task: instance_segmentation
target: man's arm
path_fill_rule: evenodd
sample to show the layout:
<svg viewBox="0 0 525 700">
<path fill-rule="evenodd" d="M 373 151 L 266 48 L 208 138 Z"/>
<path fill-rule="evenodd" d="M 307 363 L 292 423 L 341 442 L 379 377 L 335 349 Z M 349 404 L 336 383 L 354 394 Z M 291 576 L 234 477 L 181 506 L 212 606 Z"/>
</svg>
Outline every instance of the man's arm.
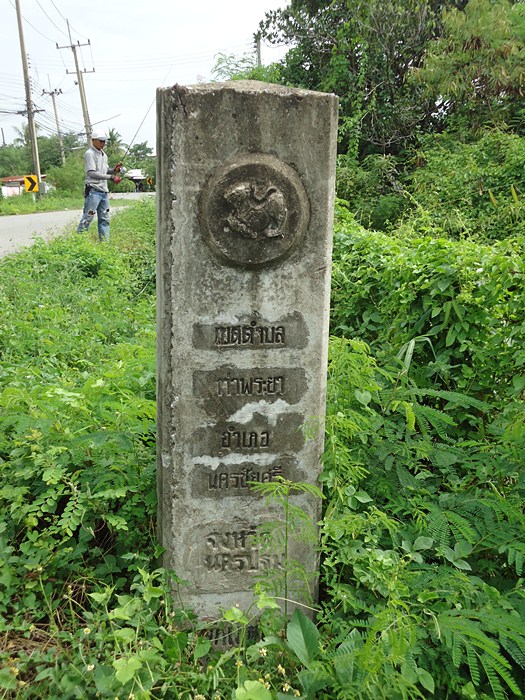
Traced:
<svg viewBox="0 0 525 700">
<path fill-rule="evenodd" d="M 110 174 L 103 174 L 94 170 L 89 170 L 88 169 L 87 174 L 90 179 L 97 180 L 108 180 L 112 179 L 112 175 Z"/>
</svg>

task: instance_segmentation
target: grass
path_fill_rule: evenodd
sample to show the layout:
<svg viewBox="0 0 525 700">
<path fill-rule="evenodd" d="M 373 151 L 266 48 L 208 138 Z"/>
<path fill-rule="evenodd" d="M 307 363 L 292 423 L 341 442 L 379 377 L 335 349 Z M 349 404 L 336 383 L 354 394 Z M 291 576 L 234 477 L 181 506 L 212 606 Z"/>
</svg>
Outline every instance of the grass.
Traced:
<svg viewBox="0 0 525 700">
<path fill-rule="evenodd" d="M 84 199 L 81 193 L 77 194 L 67 193 L 54 190 L 39 198 L 35 197 L 28 193 L 6 198 L 0 198 L 0 216 L 4 216 L 52 211 L 58 211 L 78 209 L 82 209 L 84 205 Z M 130 205 L 130 200 L 113 195 L 111 203 L 115 205 Z"/>
</svg>

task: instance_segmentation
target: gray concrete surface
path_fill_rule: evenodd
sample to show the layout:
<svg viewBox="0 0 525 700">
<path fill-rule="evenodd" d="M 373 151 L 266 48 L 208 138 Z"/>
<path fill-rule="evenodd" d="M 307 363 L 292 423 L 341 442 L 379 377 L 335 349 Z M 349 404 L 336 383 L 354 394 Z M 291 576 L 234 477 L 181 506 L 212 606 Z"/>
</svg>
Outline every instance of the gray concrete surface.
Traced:
<svg viewBox="0 0 525 700">
<path fill-rule="evenodd" d="M 47 240 L 67 230 L 74 230 L 81 216 L 81 209 L 55 212 L 44 212 L 32 214 L 0 216 L 0 257 L 16 252 L 23 247 L 31 246 L 36 237 Z"/>
<path fill-rule="evenodd" d="M 314 536 L 308 545 L 291 538 L 288 549 L 265 550 L 253 537 L 258 525 L 283 521 L 283 512 L 249 487 L 249 482 L 317 481 L 323 447 L 332 230 L 337 126 L 337 98 L 333 95 L 247 81 L 170 88 L 158 90 L 158 215 L 157 224 L 158 344 L 158 479 L 160 535 L 165 565 L 191 584 L 178 590 L 181 599 L 207 619 L 236 604 L 247 611 L 254 601 L 251 587 L 258 576 L 271 572 L 283 585 L 286 567 L 294 560 L 304 565 L 314 600 L 317 592 L 317 555 Z M 320 500 L 302 493 L 290 498 L 308 517 L 314 530 L 320 516 Z M 306 604 L 311 600 L 297 580 L 289 580 L 288 596 Z"/>
</svg>

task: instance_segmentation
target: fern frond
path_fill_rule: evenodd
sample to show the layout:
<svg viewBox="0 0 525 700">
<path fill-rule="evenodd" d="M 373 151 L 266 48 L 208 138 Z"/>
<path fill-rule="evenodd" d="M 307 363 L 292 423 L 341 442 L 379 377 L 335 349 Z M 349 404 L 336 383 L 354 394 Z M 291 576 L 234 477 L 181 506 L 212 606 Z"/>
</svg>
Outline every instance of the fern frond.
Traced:
<svg viewBox="0 0 525 700">
<path fill-rule="evenodd" d="M 478 657 L 475 651 L 471 646 L 467 645 L 466 649 L 468 668 L 469 666 L 470 674 L 471 678 L 474 685 L 479 685 L 481 676 L 480 675 L 480 671 Z"/>
<path fill-rule="evenodd" d="M 429 535 L 434 539 L 438 546 L 447 547 L 450 545 L 451 531 L 448 520 L 440 509 L 436 507 L 432 507 L 429 513 L 428 520 L 428 527 Z"/>
<path fill-rule="evenodd" d="M 450 631 L 454 637 L 456 635 L 461 635 L 464 640 L 464 643 L 473 645 L 494 658 L 499 658 L 503 664 L 507 663 L 499 652 L 499 643 L 489 636 L 482 630 L 478 621 L 470 619 L 464 616 L 464 611 L 455 615 L 451 613 L 448 614 L 444 613 L 438 616 L 438 621 L 443 631 Z"/>
<path fill-rule="evenodd" d="M 515 641 L 510 639 L 505 635 L 500 635 L 500 641 L 501 645 L 517 665 L 518 665 L 525 670 L 525 655 L 524 651 Z"/>
<path fill-rule="evenodd" d="M 525 656 L 525 628 L 521 616 L 514 614 L 504 613 L 502 609 L 497 613 L 489 611 L 485 609 L 465 609 L 461 610 L 461 615 L 466 619 L 479 622 L 488 630 L 500 639 L 504 636 L 513 641 L 521 650 Z"/>
<path fill-rule="evenodd" d="M 480 658 L 481 662 L 486 674 L 493 692 L 495 700 L 506 700 L 504 690 L 497 674 L 493 667 L 491 657 L 483 653 Z"/>
<path fill-rule="evenodd" d="M 396 472 L 400 485 L 405 489 L 409 489 L 413 490 L 418 488 L 420 486 L 420 482 L 404 467 L 400 465 L 396 465 Z"/>
<path fill-rule="evenodd" d="M 495 496 L 489 497 L 482 497 L 478 499 L 479 503 L 482 504 L 493 512 L 498 522 L 505 520 L 514 520 L 523 522 L 523 515 L 520 509 L 521 505 L 517 506 L 512 502 L 504 498 Z"/>
<path fill-rule="evenodd" d="M 468 407 L 475 408 L 481 411 L 486 411 L 490 410 L 490 405 L 471 396 L 457 392 L 454 392 L 442 390 L 435 390 L 427 388 L 428 389 L 414 389 L 413 393 L 422 397 L 433 397 L 445 400 L 450 403 L 466 408 Z"/>
<path fill-rule="evenodd" d="M 431 438 L 431 424 L 427 419 L 423 411 L 420 411 L 418 406 L 415 412 L 416 421 L 420 432 L 426 438 Z"/>
<path fill-rule="evenodd" d="M 453 635 L 453 639 L 452 648 L 451 652 L 453 665 L 458 669 L 461 664 L 463 656 L 463 638 L 459 635 Z"/>
<path fill-rule="evenodd" d="M 521 576 L 523 572 L 523 566 L 525 559 L 525 543 L 511 543 L 501 545 L 498 551 L 501 553 L 505 552 L 507 555 L 507 560 L 510 567 L 514 565 L 517 576 Z"/>
<path fill-rule="evenodd" d="M 428 424 L 429 423 L 442 440 L 446 442 L 450 439 L 447 433 L 446 426 L 456 426 L 457 424 L 453 418 L 443 412 L 425 405 L 418 404 L 414 404 L 413 408 L 418 424 L 423 420 Z"/>
<path fill-rule="evenodd" d="M 496 698 L 495 685 L 487 669 L 490 668 L 504 681 L 510 690 L 514 693 L 514 698 L 522 697 L 522 694 L 515 680 L 509 671 L 509 663 L 502 657 L 493 657 L 487 654 L 483 654 L 481 657 L 481 661 L 488 677 L 495 696 Z M 504 698 L 505 694 L 500 682 L 499 687 L 502 693 L 501 697 Z"/>
<path fill-rule="evenodd" d="M 456 540 L 464 539 L 471 544 L 476 544 L 480 538 L 480 534 L 474 529 L 466 518 L 455 512 L 448 510 L 443 512 L 449 523 Z"/>
</svg>

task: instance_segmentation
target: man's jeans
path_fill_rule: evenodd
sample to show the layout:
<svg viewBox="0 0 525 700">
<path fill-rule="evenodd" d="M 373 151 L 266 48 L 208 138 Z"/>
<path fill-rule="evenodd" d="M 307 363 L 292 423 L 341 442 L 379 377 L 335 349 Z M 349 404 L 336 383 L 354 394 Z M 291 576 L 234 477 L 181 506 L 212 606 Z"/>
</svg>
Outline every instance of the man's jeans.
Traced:
<svg viewBox="0 0 525 700">
<path fill-rule="evenodd" d="M 84 207 L 82 217 L 77 228 L 77 232 L 80 233 L 87 231 L 97 213 L 98 233 L 99 241 L 105 241 L 109 240 L 110 232 L 110 214 L 109 193 L 103 192 L 91 188 L 85 199 Z"/>
</svg>

